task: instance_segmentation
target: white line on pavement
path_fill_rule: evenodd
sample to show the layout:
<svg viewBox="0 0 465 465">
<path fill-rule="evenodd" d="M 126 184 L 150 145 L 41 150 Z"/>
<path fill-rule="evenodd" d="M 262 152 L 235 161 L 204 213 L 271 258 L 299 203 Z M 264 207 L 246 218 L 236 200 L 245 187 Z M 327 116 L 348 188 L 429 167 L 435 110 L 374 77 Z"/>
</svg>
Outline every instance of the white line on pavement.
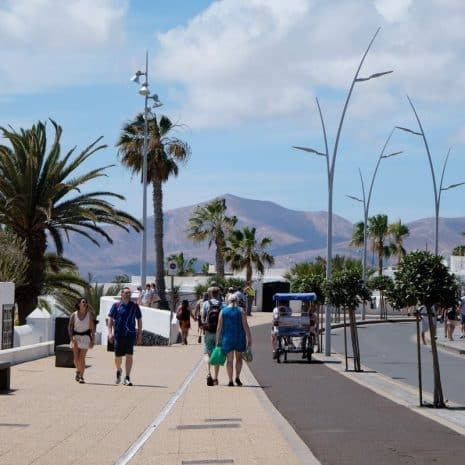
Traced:
<svg viewBox="0 0 465 465">
<path fill-rule="evenodd" d="M 174 406 L 177 401 L 183 394 L 189 384 L 195 376 L 200 368 L 203 364 L 203 355 L 181 385 L 174 394 L 156 418 L 126 451 L 125 453 L 121 455 L 115 463 L 115 465 L 125 465 L 130 461 L 149 438 L 153 434 L 156 429 L 164 420 Z"/>
</svg>

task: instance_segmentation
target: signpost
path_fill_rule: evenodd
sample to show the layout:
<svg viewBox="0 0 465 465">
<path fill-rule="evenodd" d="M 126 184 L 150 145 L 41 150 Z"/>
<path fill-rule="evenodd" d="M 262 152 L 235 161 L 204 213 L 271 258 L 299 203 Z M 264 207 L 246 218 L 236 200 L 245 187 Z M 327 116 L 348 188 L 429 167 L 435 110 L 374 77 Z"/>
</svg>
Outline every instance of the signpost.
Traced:
<svg viewBox="0 0 465 465">
<path fill-rule="evenodd" d="M 171 287 L 171 295 L 170 316 L 170 325 L 169 340 L 169 344 L 171 344 L 171 329 L 173 318 L 174 310 L 175 312 L 174 305 L 174 277 L 177 273 L 178 269 L 176 261 L 172 260 L 168 262 L 167 270 L 168 274 L 171 278 L 170 289 Z"/>
</svg>

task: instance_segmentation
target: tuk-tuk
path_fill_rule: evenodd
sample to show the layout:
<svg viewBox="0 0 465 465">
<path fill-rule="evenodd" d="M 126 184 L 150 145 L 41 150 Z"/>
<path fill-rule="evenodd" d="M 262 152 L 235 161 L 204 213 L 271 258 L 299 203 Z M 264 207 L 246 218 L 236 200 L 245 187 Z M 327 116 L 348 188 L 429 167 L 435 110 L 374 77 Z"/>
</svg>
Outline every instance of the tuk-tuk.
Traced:
<svg viewBox="0 0 465 465">
<path fill-rule="evenodd" d="M 274 352 L 273 357 L 280 364 L 282 355 L 286 363 L 289 353 L 301 353 L 303 358 L 310 362 L 313 354 L 315 345 L 318 345 L 319 322 L 318 313 L 315 308 L 311 303 L 316 301 L 317 297 L 315 293 L 277 293 L 272 297 L 275 302 L 275 307 L 273 311 L 273 319 L 272 340 Z M 293 312 L 289 304 L 292 301 L 301 301 L 300 312 Z"/>
</svg>

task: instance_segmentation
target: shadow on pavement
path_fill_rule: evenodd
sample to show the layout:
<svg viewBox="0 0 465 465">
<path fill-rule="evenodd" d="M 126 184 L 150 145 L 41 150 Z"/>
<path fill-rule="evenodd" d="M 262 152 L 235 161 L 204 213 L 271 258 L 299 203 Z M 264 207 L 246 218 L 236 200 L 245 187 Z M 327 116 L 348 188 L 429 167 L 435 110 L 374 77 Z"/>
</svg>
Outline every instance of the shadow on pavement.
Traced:
<svg viewBox="0 0 465 465">
<path fill-rule="evenodd" d="M 169 386 L 153 385 L 139 384 L 131 386 L 123 386 L 121 383 L 121 386 L 130 388 L 145 387 L 154 388 L 167 389 L 168 387 Z M 106 383 L 90 382 L 86 382 L 85 384 L 97 386 L 119 386 L 114 383 Z"/>
</svg>

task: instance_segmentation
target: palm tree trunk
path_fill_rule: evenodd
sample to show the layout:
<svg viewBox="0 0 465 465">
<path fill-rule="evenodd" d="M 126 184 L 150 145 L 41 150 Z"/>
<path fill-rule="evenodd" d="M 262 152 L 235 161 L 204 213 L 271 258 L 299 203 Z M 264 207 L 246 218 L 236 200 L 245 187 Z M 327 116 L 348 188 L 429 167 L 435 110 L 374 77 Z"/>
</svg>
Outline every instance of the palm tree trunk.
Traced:
<svg viewBox="0 0 465 465">
<path fill-rule="evenodd" d="M 216 269 L 216 273 L 218 277 L 224 278 L 225 274 L 224 265 L 224 239 L 223 234 L 218 234 L 215 240 L 216 250 L 215 255 Z"/>
<path fill-rule="evenodd" d="M 163 240 L 164 234 L 163 201 L 162 182 L 156 178 L 152 181 L 153 189 L 154 226 L 155 259 L 155 269 L 156 283 L 161 301 L 161 308 L 166 300 L 165 275 L 164 262 L 164 255 Z"/>
<path fill-rule="evenodd" d="M 246 270 L 246 282 L 252 282 L 252 279 L 253 271 L 251 263 L 247 263 Z"/>
<path fill-rule="evenodd" d="M 44 257 L 46 249 L 46 240 L 45 233 L 40 233 L 34 236 L 26 238 L 26 254 L 28 261 L 28 266 L 26 272 L 25 284 L 16 288 L 16 302 L 18 306 L 18 317 L 20 326 L 26 324 L 26 317 L 38 306 L 38 297 L 40 296 L 45 276 L 45 262 Z"/>
<path fill-rule="evenodd" d="M 381 241 L 378 245 L 378 272 L 379 276 L 382 276 L 383 270 L 383 251 L 384 247 L 382 242 Z"/>
<path fill-rule="evenodd" d="M 443 394 L 442 387 L 440 372 L 440 368 L 439 364 L 437 347 L 436 342 L 436 327 L 433 323 L 433 318 L 436 318 L 432 311 L 432 307 L 427 307 L 428 319 L 430 335 L 433 364 L 434 384 L 434 391 L 433 406 L 439 408 L 444 408 L 446 407 Z"/>
</svg>

